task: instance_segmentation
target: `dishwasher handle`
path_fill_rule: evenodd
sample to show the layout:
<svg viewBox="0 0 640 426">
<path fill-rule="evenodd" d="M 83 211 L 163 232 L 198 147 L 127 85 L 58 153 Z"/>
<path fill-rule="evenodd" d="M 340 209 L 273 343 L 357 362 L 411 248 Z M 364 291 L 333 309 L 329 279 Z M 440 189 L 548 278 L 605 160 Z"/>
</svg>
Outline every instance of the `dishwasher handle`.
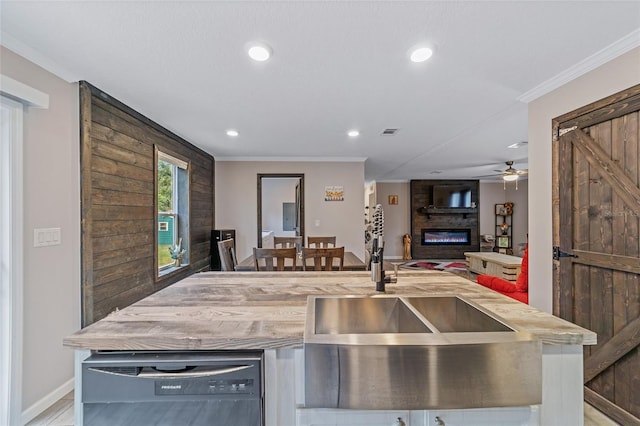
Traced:
<svg viewBox="0 0 640 426">
<path fill-rule="evenodd" d="M 138 374 L 134 375 L 124 372 L 118 369 L 112 370 L 108 368 L 94 367 L 89 367 L 88 370 L 98 373 L 132 378 L 153 379 L 168 379 L 191 378 L 198 378 L 211 377 L 219 375 L 241 371 L 254 367 L 254 365 L 242 365 L 238 366 L 211 367 L 199 366 L 191 370 L 179 371 L 157 371 L 147 367 L 141 369 Z"/>
</svg>

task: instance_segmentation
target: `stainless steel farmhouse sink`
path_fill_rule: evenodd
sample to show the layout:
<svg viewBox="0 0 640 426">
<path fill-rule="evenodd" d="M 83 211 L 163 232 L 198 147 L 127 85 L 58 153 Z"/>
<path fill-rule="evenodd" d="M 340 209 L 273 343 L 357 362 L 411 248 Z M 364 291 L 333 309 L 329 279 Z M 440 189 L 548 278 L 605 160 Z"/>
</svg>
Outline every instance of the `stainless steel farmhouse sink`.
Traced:
<svg viewBox="0 0 640 426">
<path fill-rule="evenodd" d="M 356 296 L 312 296 L 308 297 L 304 341 L 305 363 L 305 407 L 369 409 L 433 409 L 520 406 L 541 404 L 541 342 L 528 333 L 517 330 L 502 319 L 463 297 L 446 295 L 424 297 L 378 295 L 370 297 Z"/>
<path fill-rule="evenodd" d="M 315 334 L 360 334 L 383 333 L 429 333 L 432 331 L 401 301 L 396 297 L 378 298 L 366 298 L 324 297 L 315 299 Z"/>
</svg>

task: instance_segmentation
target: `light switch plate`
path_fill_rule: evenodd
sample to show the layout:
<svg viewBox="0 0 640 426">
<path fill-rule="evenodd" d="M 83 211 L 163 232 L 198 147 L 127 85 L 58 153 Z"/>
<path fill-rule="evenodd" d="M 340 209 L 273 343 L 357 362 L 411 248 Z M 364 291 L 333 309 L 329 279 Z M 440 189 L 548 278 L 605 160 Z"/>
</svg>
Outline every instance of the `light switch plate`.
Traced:
<svg viewBox="0 0 640 426">
<path fill-rule="evenodd" d="M 35 228 L 34 231 L 34 247 L 40 247 L 57 245 L 61 245 L 61 228 Z"/>
</svg>

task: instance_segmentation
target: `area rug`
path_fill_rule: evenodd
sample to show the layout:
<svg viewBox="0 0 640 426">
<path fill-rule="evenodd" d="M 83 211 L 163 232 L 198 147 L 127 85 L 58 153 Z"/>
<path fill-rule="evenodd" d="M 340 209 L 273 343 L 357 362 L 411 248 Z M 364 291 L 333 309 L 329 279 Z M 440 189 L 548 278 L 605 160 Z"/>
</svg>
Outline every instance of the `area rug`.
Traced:
<svg viewBox="0 0 640 426">
<path fill-rule="evenodd" d="M 416 261 L 410 261 L 402 264 L 400 268 L 404 269 L 414 270 L 427 269 L 445 271 L 466 271 L 466 263 L 459 261 L 439 261 L 420 260 Z"/>
</svg>

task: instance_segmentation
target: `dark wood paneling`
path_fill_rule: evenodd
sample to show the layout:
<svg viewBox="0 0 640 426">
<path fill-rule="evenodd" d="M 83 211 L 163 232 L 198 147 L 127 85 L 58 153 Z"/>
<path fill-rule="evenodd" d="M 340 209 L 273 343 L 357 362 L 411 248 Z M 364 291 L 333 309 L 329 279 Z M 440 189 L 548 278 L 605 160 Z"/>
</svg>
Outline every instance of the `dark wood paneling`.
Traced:
<svg viewBox="0 0 640 426">
<path fill-rule="evenodd" d="M 92 128 L 92 138 L 97 142 L 107 142 L 120 147 L 124 150 L 140 154 L 146 158 L 152 157 L 153 153 L 152 147 L 148 144 L 135 139 L 102 125 L 98 122 L 94 122 Z"/>
<path fill-rule="evenodd" d="M 210 232 L 214 225 L 214 161 L 213 157 L 84 81 L 80 85 L 81 103 L 82 257 L 83 327 L 102 318 L 117 308 L 122 308 L 209 265 Z M 155 189 L 155 149 L 165 150 L 188 159 L 191 181 L 189 198 L 191 207 L 190 216 L 190 236 L 185 243 L 190 253 L 190 265 L 157 279 L 154 263 L 156 258 Z"/>
<path fill-rule="evenodd" d="M 120 264 L 149 257 L 149 258 L 153 258 L 155 252 L 153 244 L 149 244 L 143 247 L 137 246 L 99 253 L 94 255 L 94 268 L 96 271 L 103 268 L 120 265 Z"/>
<path fill-rule="evenodd" d="M 412 257 L 416 259 L 464 259 L 464 252 L 476 252 L 480 250 L 479 231 L 479 220 L 478 209 L 469 209 L 467 213 L 434 214 L 425 214 L 424 208 L 433 205 L 433 186 L 437 185 L 454 184 L 466 185 L 472 188 L 472 202 L 479 203 L 479 180 L 413 180 L 410 182 L 411 200 Z M 462 228 L 471 230 L 471 245 L 442 245 L 426 246 L 421 244 L 422 237 L 420 232 L 424 228 L 449 229 Z"/>
<path fill-rule="evenodd" d="M 154 194 L 154 183 L 151 181 L 143 181 L 131 179 L 121 176 L 105 174 L 97 171 L 91 174 L 91 181 L 93 189 L 107 189 L 131 192 L 145 194 Z"/>
</svg>

